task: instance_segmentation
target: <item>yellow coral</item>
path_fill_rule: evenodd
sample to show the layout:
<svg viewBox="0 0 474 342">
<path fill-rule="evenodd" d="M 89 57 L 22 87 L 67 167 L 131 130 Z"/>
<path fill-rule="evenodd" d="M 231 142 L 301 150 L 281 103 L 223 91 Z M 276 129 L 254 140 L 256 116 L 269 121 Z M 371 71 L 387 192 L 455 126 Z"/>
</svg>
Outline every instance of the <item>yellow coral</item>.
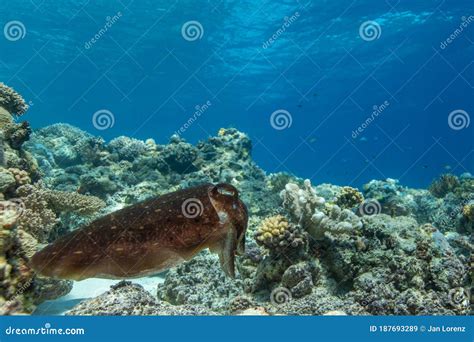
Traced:
<svg viewBox="0 0 474 342">
<path fill-rule="evenodd" d="M 356 207 L 364 201 L 364 197 L 363 196 L 357 189 L 350 187 L 347 186 L 342 188 L 339 194 L 337 195 L 335 203 L 340 207 L 343 208 L 348 209 Z"/>
<path fill-rule="evenodd" d="M 262 242 L 273 237 L 277 237 L 283 233 L 287 229 L 289 224 L 285 217 L 281 215 L 277 215 L 275 216 L 269 217 L 263 220 L 260 226 L 256 236 L 257 241 Z"/>
<path fill-rule="evenodd" d="M 463 211 L 463 216 L 470 221 L 474 221 L 474 204 L 468 204 L 464 206 L 463 205 L 462 213 Z"/>
<path fill-rule="evenodd" d="M 285 217 L 281 215 L 276 215 L 267 218 L 262 221 L 255 235 L 256 242 L 260 245 L 264 246 L 271 250 L 283 251 L 289 247 L 295 248 L 304 245 L 303 237 L 297 226 L 291 225 Z"/>
<path fill-rule="evenodd" d="M 219 136 L 221 137 L 225 135 L 226 131 L 226 129 L 224 128 L 220 128 L 218 132 L 218 136 Z"/>
</svg>

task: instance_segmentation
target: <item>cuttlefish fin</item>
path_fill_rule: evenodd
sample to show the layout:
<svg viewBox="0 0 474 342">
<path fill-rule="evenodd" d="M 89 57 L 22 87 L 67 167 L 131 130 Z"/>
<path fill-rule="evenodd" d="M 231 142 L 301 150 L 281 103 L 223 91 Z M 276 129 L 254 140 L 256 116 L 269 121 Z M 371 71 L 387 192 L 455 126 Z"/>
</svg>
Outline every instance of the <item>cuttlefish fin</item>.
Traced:
<svg viewBox="0 0 474 342">
<path fill-rule="evenodd" d="M 211 252 L 217 253 L 219 258 L 221 268 L 228 277 L 235 278 L 235 255 L 237 247 L 237 234 L 235 229 L 229 229 L 223 239 L 216 244 L 210 247 Z"/>
</svg>

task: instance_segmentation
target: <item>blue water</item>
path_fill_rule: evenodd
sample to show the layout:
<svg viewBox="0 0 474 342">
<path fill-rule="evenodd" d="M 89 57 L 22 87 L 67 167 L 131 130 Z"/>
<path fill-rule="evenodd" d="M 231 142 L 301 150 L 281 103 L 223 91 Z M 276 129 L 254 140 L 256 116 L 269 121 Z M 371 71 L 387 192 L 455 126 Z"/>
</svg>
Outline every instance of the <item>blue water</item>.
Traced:
<svg viewBox="0 0 474 342">
<path fill-rule="evenodd" d="M 211 104 L 181 135 L 192 143 L 217 133 L 219 128 L 233 126 L 249 134 L 254 143 L 253 155 L 258 164 L 268 172 L 287 171 L 302 177 L 310 177 L 314 183 L 328 182 L 359 186 L 374 178 L 396 178 L 406 185 L 423 187 L 441 173 L 449 171 L 457 174 L 474 171 L 474 122 L 460 130 L 449 128 L 448 115 L 455 110 L 463 110 L 464 119 L 474 120 L 473 88 L 474 82 L 474 21 L 469 20 L 474 8 L 473 0 L 441 1 L 376 1 L 284 0 L 240 1 L 63 0 L 5 0 L 0 2 L 0 29 L 13 21 L 21 22 L 20 37 L 0 35 L 0 80 L 20 91 L 33 106 L 25 117 L 35 129 L 57 122 L 66 122 L 108 139 L 124 135 L 165 143 L 194 114 L 196 106 Z M 104 130 L 95 129 L 92 118 L 95 112 L 103 109 L 110 111 L 115 119 L 114 126 Z M 274 129 L 270 122 L 271 114 L 281 108 L 291 115 L 291 126 L 281 130 Z M 374 107 L 385 103 L 386 107 L 355 139 L 352 133 L 370 117 Z M 182 26 L 189 21 L 198 21 L 198 37 L 182 35 Z M 368 21 L 376 22 L 375 37 L 358 32 L 361 25 Z M 442 45 L 464 22 L 467 26 L 449 43 Z M 286 21 L 285 31 L 278 31 Z M 275 34 L 272 44 L 267 41 Z"/>
</svg>

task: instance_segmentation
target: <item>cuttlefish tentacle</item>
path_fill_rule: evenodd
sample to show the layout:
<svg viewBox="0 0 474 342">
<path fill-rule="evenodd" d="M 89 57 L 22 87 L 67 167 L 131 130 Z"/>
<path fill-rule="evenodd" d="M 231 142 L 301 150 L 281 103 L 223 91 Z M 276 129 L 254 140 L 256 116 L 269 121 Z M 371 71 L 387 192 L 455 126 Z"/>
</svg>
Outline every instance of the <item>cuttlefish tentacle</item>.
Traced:
<svg viewBox="0 0 474 342">
<path fill-rule="evenodd" d="M 38 252 L 32 257 L 31 265 L 39 274 L 50 277 L 80 280 L 93 277 L 108 278 L 133 278 L 161 272 L 193 257 L 202 249 L 207 248 L 218 254 L 223 271 L 229 276 L 234 277 L 234 262 L 235 254 L 243 251 L 248 218 L 247 208 L 239 198 L 238 190 L 229 184 L 206 184 L 174 192 L 136 204 L 100 218 L 86 226 L 67 234 Z"/>
</svg>

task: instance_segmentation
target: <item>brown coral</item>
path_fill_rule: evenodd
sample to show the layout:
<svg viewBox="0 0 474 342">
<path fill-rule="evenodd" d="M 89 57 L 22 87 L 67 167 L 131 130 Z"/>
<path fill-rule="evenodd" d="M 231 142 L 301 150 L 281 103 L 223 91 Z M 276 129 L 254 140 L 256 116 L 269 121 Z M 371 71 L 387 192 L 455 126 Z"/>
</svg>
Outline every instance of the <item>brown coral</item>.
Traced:
<svg viewBox="0 0 474 342">
<path fill-rule="evenodd" d="M 62 191 L 44 190 L 44 196 L 45 200 L 49 203 L 52 209 L 57 212 L 72 212 L 81 215 L 89 215 L 94 213 L 100 210 L 105 207 L 105 202 L 99 198 L 94 196 L 84 195 L 78 193 L 66 192 Z"/>
<path fill-rule="evenodd" d="M 25 121 L 17 124 L 15 123 L 9 123 L 5 125 L 3 129 L 4 135 L 5 140 L 9 143 L 12 148 L 16 149 L 20 149 L 20 148 L 24 142 L 28 141 L 32 132 L 30 125 L 27 121 Z"/>
<path fill-rule="evenodd" d="M 24 114 L 28 110 L 28 106 L 24 100 L 21 95 L 20 95 L 13 89 L 0 82 L 0 107 L 2 107 L 10 114 L 19 116 Z"/>
<path fill-rule="evenodd" d="M 37 240 L 29 234 L 19 229 L 16 223 L 21 214 L 24 214 L 21 209 L 20 203 L 16 201 L 2 201 L 0 204 L 0 315 L 23 314 L 32 312 L 37 304 L 44 300 L 53 299 L 66 294 L 72 289 L 72 282 L 68 281 L 51 279 L 43 280 L 36 278 L 34 272 L 28 267 L 28 262 L 33 253 L 37 250 Z"/>
<path fill-rule="evenodd" d="M 32 183 L 31 182 L 31 179 L 27 171 L 18 169 L 19 168 L 10 168 L 8 169 L 15 179 L 17 185 L 19 186 Z"/>
<path fill-rule="evenodd" d="M 436 197 L 441 198 L 445 197 L 448 193 L 452 192 L 461 185 L 460 184 L 459 180 L 455 175 L 449 174 L 443 174 L 440 178 L 432 182 L 428 190 L 432 193 L 432 195 Z"/>
<path fill-rule="evenodd" d="M 356 207 L 361 204 L 364 200 L 364 198 L 362 194 L 356 189 L 351 187 L 346 186 L 341 189 L 336 198 L 335 203 L 336 204 L 343 209 L 350 209 Z"/>
<path fill-rule="evenodd" d="M 18 188 L 17 193 L 21 198 L 24 208 L 21 216 L 19 217 L 17 222 L 18 228 L 23 230 L 34 236 L 39 242 L 47 242 L 48 238 L 58 222 L 57 216 L 54 211 L 50 209 L 49 204 L 45 199 L 42 191 L 31 185 L 26 185 Z"/>
</svg>

